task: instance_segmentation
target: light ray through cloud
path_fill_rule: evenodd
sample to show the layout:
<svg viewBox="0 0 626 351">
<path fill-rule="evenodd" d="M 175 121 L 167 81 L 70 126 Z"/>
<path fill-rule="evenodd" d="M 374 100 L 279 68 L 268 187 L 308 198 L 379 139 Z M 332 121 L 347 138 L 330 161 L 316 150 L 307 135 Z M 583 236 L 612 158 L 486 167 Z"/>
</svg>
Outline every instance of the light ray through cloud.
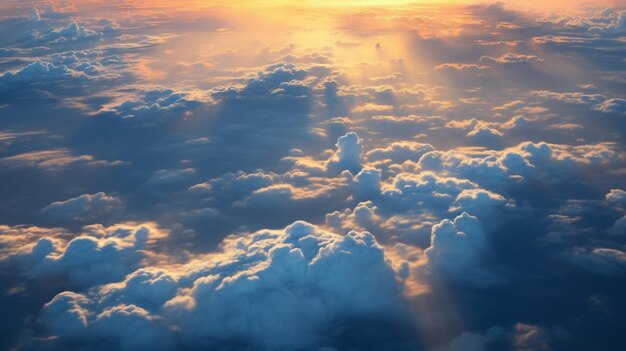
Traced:
<svg viewBox="0 0 626 351">
<path fill-rule="evenodd" d="M 259 0 L 110 1 L 30 0 L 0 2 L 0 287 L 0 350 L 332 350 L 455 351 L 624 350 L 626 279 L 626 95 L 626 7 L 622 1 L 523 1 L 482 2 L 458 0 L 393 1 Z"/>
</svg>

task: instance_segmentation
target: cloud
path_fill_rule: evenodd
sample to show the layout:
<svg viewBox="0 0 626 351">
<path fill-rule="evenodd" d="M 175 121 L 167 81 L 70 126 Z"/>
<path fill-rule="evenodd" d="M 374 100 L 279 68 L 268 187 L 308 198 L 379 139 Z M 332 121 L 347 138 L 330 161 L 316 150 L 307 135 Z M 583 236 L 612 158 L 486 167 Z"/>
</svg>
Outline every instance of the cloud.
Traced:
<svg viewBox="0 0 626 351">
<path fill-rule="evenodd" d="M 596 110 L 607 113 L 613 112 L 618 113 L 622 113 L 622 114 L 626 113 L 626 99 L 613 98 L 611 99 L 607 99 L 600 104 L 593 106 Z"/>
<path fill-rule="evenodd" d="M 0 56 L 10 59 L 0 74 L 0 89 L 3 93 L 3 101 L 14 104 L 28 98 L 51 99 L 62 100 L 65 96 L 81 97 L 70 102 L 84 108 L 91 103 L 89 110 L 97 111 L 102 100 L 87 103 L 82 100 L 95 93 L 109 94 L 123 83 L 128 83 L 134 80 L 137 71 L 131 71 L 137 62 L 130 54 L 163 42 L 159 38 L 142 34 L 122 28 L 113 20 L 105 19 L 89 19 L 85 22 L 67 22 L 68 16 L 64 14 L 54 14 L 52 9 L 45 12 L 47 17 L 42 17 L 39 9 L 32 9 L 32 20 L 26 21 L 6 18 L 0 22 L 4 30 L 11 32 L 21 31 L 25 28 L 32 28 L 19 36 L 13 36 L 5 48 L 0 49 Z"/>
<path fill-rule="evenodd" d="M 362 169 L 355 177 L 356 186 L 358 195 L 363 196 L 366 198 L 374 198 L 378 196 L 381 192 L 381 172 L 376 169 Z"/>
<path fill-rule="evenodd" d="M 320 82 L 327 76 L 318 74 L 314 67 L 302 67 L 292 64 L 281 63 L 268 66 L 251 78 L 241 87 L 228 86 L 212 90 L 211 98 L 215 100 L 215 105 L 209 115 L 202 118 L 190 119 L 189 125 L 209 132 L 209 142 L 199 157 L 202 161 L 222 165 L 222 172 L 244 170 L 249 172 L 261 168 L 274 166 L 293 149 L 307 146 L 318 147 L 321 137 L 310 124 L 311 110 L 314 98 L 313 85 Z M 230 168 L 234 159 L 238 161 L 237 167 Z"/>
<path fill-rule="evenodd" d="M 63 223 L 68 221 L 89 222 L 111 214 L 122 209 L 122 201 L 117 197 L 109 195 L 103 192 L 93 194 L 84 194 L 77 197 L 63 201 L 55 202 L 41 209 L 39 213 L 45 217 L 57 222 Z"/>
<path fill-rule="evenodd" d="M 624 99 L 616 98 L 610 98 L 600 94 L 590 94 L 579 92 L 566 92 L 560 93 L 549 91 L 535 91 L 530 93 L 536 97 L 547 99 L 552 99 L 564 103 L 588 106 L 590 109 L 606 113 L 618 113 L 623 114 L 626 110 L 626 103 Z"/>
<path fill-rule="evenodd" d="M 446 345 L 429 350 L 432 351 L 484 351 L 489 350 L 508 336 L 505 329 L 501 327 L 493 327 L 488 329 L 485 334 L 481 334 L 470 332 L 465 332 L 455 337 Z"/>
<path fill-rule="evenodd" d="M 159 228 L 153 223 L 129 223 L 110 226 L 94 225 L 84 227 L 81 235 L 73 237 L 63 230 L 49 230 L 33 227 L 2 228 L 7 235 L 16 236 L 16 239 L 7 240 L 0 243 L 4 246 L 1 251 L 6 252 L 1 263 L 16 263 L 20 268 L 20 273 L 32 279 L 40 279 L 46 277 L 66 278 L 73 285 L 88 287 L 121 279 L 138 267 L 141 262 L 149 256 L 146 250 L 155 248 L 155 243 L 167 237 L 169 233 Z M 41 232 L 46 236 L 38 236 Z"/>
<path fill-rule="evenodd" d="M 473 332 L 464 332 L 454 338 L 446 345 L 431 349 L 431 351 L 483 351 L 504 348 L 516 351 L 540 351 L 552 350 L 551 335 L 545 328 L 535 325 L 520 323 L 516 323 L 509 327 L 497 326 L 489 328 L 484 334 Z"/>
<path fill-rule="evenodd" d="M 488 217 L 487 215 L 489 214 L 497 208 L 507 207 L 511 209 L 515 207 L 513 204 L 508 201 L 501 195 L 493 193 L 483 189 L 466 189 L 457 195 L 457 196 L 452 205 L 451 211 L 456 212 L 463 211 L 478 215 L 482 218 Z"/>
<path fill-rule="evenodd" d="M 184 169 L 167 170 L 163 169 L 156 171 L 148 181 L 145 185 L 152 187 L 164 187 L 179 186 L 180 183 L 184 184 L 195 179 L 197 175 L 195 169 L 188 168 Z"/>
<path fill-rule="evenodd" d="M 467 138 L 472 142 L 478 145 L 494 146 L 499 144 L 503 134 L 497 130 L 483 126 L 478 125 L 467 134 Z"/>
<path fill-rule="evenodd" d="M 399 142 L 394 142 L 383 148 L 379 148 L 373 149 L 367 152 L 366 155 L 367 160 L 371 162 L 382 161 L 390 161 L 390 163 L 395 164 L 401 163 L 407 160 L 417 161 L 424 153 L 435 150 L 432 145 L 423 143 L 408 141 L 397 141 Z"/>
<path fill-rule="evenodd" d="M 91 155 L 74 155 L 70 150 L 64 149 L 54 149 L 52 150 L 44 150 L 28 152 L 0 159 L 0 163 L 12 167 L 25 168 L 23 167 L 33 168 L 37 168 L 49 171 L 58 171 L 74 165 L 101 166 L 117 166 L 125 164 L 121 161 L 110 161 L 97 160 Z"/>
<path fill-rule="evenodd" d="M 359 172 L 362 168 L 361 159 L 363 151 L 363 141 L 355 132 L 350 132 L 338 138 L 336 145 L 336 152 L 333 157 L 328 162 L 327 169 L 332 172 L 338 172 L 342 170 L 348 170 L 355 174 Z"/>
<path fill-rule="evenodd" d="M 625 191 L 621 189 L 611 189 L 606 195 L 605 197 L 606 201 L 610 202 L 622 207 L 626 207 L 626 191 Z"/>
<path fill-rule="evenodd" d="M 490 68 L 489 66 L 473 64 L 451 63 L 445 63 L 435 66 L 434 70 L 449 71 L 476 71 L 487 70 Z"/>
<path fill-rule="evenodd" d="M 295 27 L 264 17 L 284 15 L 281 6 L 252 14 L 227 4 L 220 10 L 186 5 L 87 2 L 46 4 L 28 0 L 7 3 L 0 27 L 6 37 L 0 76 L 0 182 L 6 195 L 0 209 L 1 326 L 0 349 L 254 349 L 391 350 L 610 349 L 620 342 L 622 286 L 614 283 L 624 275 L 625 230 L 623 119 L 623 9 L 579 9 L 574 2 L 546 18 L 502 4 L 353 8 L 327 12 L 289 8 Z M 309 40 L 313 22 L 318 31 L 332 33 L 331 45 Z M 605 312 L 586 301 L 604 296 Z M 240 38 L 265 37 L 270 32 L 271 43 Z"/>
<path fill-rule="evenodd" d="M 191 116 L 192 111 L 201 104 L 197 101 L 193 100 L 188 93 L 174 91 L 170 89 L 157 89 L 143 92 L 139 98 L 135 100 L 127 100 L 118 105 L 111 107 L 104 111 L 112 111 L 126 120 L 144 126 L 153 126 L 179 116 Z"/>
<path fill-rule="evenodd" d="M 383 198 L 390 207 L 398 209 L 401 208 L 409 209 L 413 208 L 415 203 L 429 204 L 426 208 L 433 210 L 440 206 L 447 208 L 456 196 L 466 189 L 475 189 L 477 185 L 468 180 L 450 177 L 442 177 L 432 172 L 424 172 L 414 173 L 402 172 L 390 179 L 392 187 L 387 188 L 383 193 Z"/>
<path fill-rule="evenodd" d="M 624 271 L 626 268 L 626 252 L 616 249 L 599 247 L 601 248 L 573 248 L 566 256 L 570 261 L 582 269 L 599 274 L 607 276 L 619 275 L 623 275 Z"/>
<path fill-rule="evenodd" d="M 30 251 L 31 247 L 42 237 L 68 237 L 71 235 L 66 230 L 59 228 L 48 228 L 32 226 L 17 226 L 1 225 L 0 228 L 0 251 L 0 261 L 7 261 L 17 254 Z"/>
<path fill-rule="evenodd" d="M 532 351 L 551 350 L 549 336 L 544 329 L 538 326 L 519 323 L 515 325 L 514 348 L 515 350 L 524 351 Z"/>
<path fill-rule="evenodd" d="M 622 216 L 624 217 L 619 218 L 609 230 L 609 232 L 615 235 L 619 235 L 622 236 L 626 235 L 626 216 Z"/>
<path fill-rule="evenodd" d="M 526 63 L 539 62 L 544 61 L 538 57 L 534 55 L 526 55 L 518 54 L 508 53 L 496 58 L 488 56 L 482 56 L 479 61 L 489 64 L 517 64 Z"/>
<path fill-rule="evenodd" d="M 350 232 L 345 236 L 330 233 L 304 222 L 296 222 L 281 231 L 264 230 L 241 237 L 231 237 L 225 241 L 219 254 L 200 259 L 169 273 L 165 270 L 144 269 L 131 274 L 122 282 L 103 286 L 86 295 L 67 292 L 57 295 L 45 308 L 43 316 L 48 332 L 58 337 L 48 340 L 53 345 L 104 347 L 115 345 L 124 348 L 171 348 L 173 340 L 179 340 L 179 347 L 227 347 L 251 345 L 266 349 L 331 347 L 336 341 L 336 333 L 328 334 L 328 327 L 345 320 L 355 323 L 360 319 L 377 318 L 394 322 L 403 321 L 401 289 L 393 269 L 383 249 L 369 233 Z M 133 338 L 136 332 L 147 337 Z"/>
<path fill-rule="evenodd" d="M 29 45 L 38 44 L 51 45 L 64 44 L 69 42 L 73 42 L 95 40 L 102 35 L 102 32 L 98 32 L 87 28 L 75 22 L 61 28 L 53 28 L 43 33 L 36 30 L 28 31 L 24 36 L 24 41 Z"/>
<path fill-rule="evenodd" d="M 565 16 L 558 19 L 558 21 L 562 23 L 567 27 L 585 30 L 591 33 L 613 33 L 618 34 L 622 33 L 626 30 L 625 17 L 626 16 L 624 11 L 620 9 L 606 9 L 591 16 L 587 16 L 583 15 L 579 16 Z"/>
<path fill-rule="evenodd" d="M 207 182 L 197 184 L 191 187 L 190 191 L 198 193 L 209 193 L 217 197 L 228 196 L 230 200 L 249 194 L 256 190 L 273 184 L 273 175 L 264 173 L 260 171 L 255 173 L 248 174 L 242 171 L 235 173 L 228 173 L 221 176 L 221 177 L 212 179 Z"/>
<path fill-rule="evenodd" d="M 479 286 L 488 286 L 498 282 L 498 278 L 486 268 L 485 259 L 488 252 L 488 240 L 480 222 L 477 218 L 466 213 L 462 213 L 452 221 L 447 219 L 432 227 L 431 244 L 424 252 L 425 263 L 418 267 L 418 274 L 430 276 L 430 279 L 439 279 L 457 283 Z"/>
<path fill-rule="evenodd" d="M 87 81 L 111 82 L 124 80 L 129 78 L 125 71 L 129 65 L 126 59 L 118 55 L 104 55 L 98 51 L 84 50 L 86 51 L 75 51 L 47 57 L 46 59 L 39 59 L 25 66 L 0 74 L 0 89 L 5 95 L 3 101 L 15 103 L 16 92 L 31 91 L 33 95 L 45 92 L 62 96 L 74 96 L 100 89 L 97 85 L 88 85 Z M 16 97 L 24 99 L 23 95 Z"/>
<path fill-rule="evenodd" d="M 41 21 L 44 19 L 41 14 L 40 10 L 35 7 L 31 9 L 31 20 L 37 22 L 37 21 Z"/>
<path fill-rule="evenodd" d="M 57 296 L 44 307 L 44 317 L 53 332 L 59 332 L 69 339 L 76 340 L 76 344 L 89 348 L 100 348 L 104 342 L 99 340 L 110 340 L 114 342 L 108 345 L 120 350 L 135 350 L 141 348 L 148 348 L 154 350 L 169 350 L 175 347 L 175 340 L 168 325 L 160 318 L 151 316 L 148 311 L 133 305 L 117 305 L 101 311 L 95 316 L 90 316 L 89 311 L 82 306 L 87 300 L 84 296 L 69 292 L 63 292 Z"/>
<path fill-rule="evenodd" d="M 593 165 L 602 167 L 619 161 L 620 155 L 613 150 L 615 144 L 607 143 L 580 145 L 574 146 L 559 144 L 525 142 L 518 145 L 499 151 L 487 151 L 482 155 L 471 150 L 467 152 L 452 151 L 444 152 L 436 150 L 424 154 L 417 163 L 407 162 L 402 167 L 408 170 L 418 169 L 435 171 L 444 170 L 455 176 L 468 179 L 478 183 L 487 189 L 498 188 L 504 186 L 510 187 L 525 179 L 540 179 L 544 181 L 561 182 L 567 177 L 568 169 L 577 168 L 581 169 Z"/>
<path fill-rule="evenodd" d="M 74 71 L 64 65 L 54 65 L 53 63 L 41 61 L 38 60 L 18 70 L 11 72 L 6 72 L 0 75 L 0 83 L 6 87 L 11 84 L 22 83 L 39 83 L 42 81 L 59 81 L 68 78 L 82 76 L 79 72 Z"/>
<path fill-rule="evenodd" d="M 337 230 L 341 232 L 349 232 L 351 228 L 360 228 L 366 230 L 376 229 L 380 231 L 380 222 L 383 218 L 379 215 L 379 211 L 372 201 L 360 202 L 354 209 L 347 209 L 343 211 L 336 211 L 326 214 L 325 219 L 326 225 L 334 230 Z M 381 235 L 378 236 L 383 239 Z"/>
</svg>

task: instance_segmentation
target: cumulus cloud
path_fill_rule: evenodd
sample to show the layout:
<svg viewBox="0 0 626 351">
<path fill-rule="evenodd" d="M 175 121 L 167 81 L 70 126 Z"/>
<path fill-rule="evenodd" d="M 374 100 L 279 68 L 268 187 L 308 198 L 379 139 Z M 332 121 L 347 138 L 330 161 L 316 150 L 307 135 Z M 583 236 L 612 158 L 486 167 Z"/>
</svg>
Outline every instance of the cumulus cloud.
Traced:
<svg viewBox="0 0 626 351">
<path fill-rule="evenodd" d="M 68 237 L 72 235 L 67 231 L 59 228 L 48 228 L 32 226 L 16 226 L 2 225 L 0 228 L 1 235 L 0 236 L 0 261 L 6 261 L 10 259 L 19 252 L 25 252 L 29 251 L 31 246 L 39 239 L 43 237 Z"/>
<path fill-rule="evenodd" d="M 472 142 L 479 145 L 485 145 L 494 147 L 499 143 L 501 138 L 503 135 L 502 133 L 495 129 L 477 125 L 476 127 L 467 134 L 467 138 Z"/>
<path fill-rule="evenodd" d="M 360 318 L 379 318 L 393 322 L 403 321 L 401 290 L 394 271 L 382 248 L 370 233 L 351 232 L 343 236 L 324 231 L 306 222 L 296 222 L 282 230 L 276 231 L 265 230 L 240 237 L 231 237 L 225 241 L 219 254 L 200 259 L 176 270 L 144 269 L 131 274 L 122 282 L 103 286 L 86 295 L 67 292 L 61 293 L 45 306 L 43 317 L 49 333 L 58 337 L 50 340 L 53 345 L 104 347 L 115 345 L 124 349 L 152 347 L 159 349 L 171 348 L 175 339 L 181 347 L 215 347 L 252 345 L 265 349 L 332 347 L 337 335 L 329 334 L 327 328 L 344 320 L 354 323 Z M 139 332 L 142 338 L 133 338 Z"/>
<path fill-rule="evenodd" d="M 613 203 L 619 206 L 626 207 L 626 191 L 625 191 L 621 189 L 612 189 L 606 194 L 605 198 L 607 202 Z"/>
<path fill-rule="evenodd" d="M 160 318 L 151 316 L 148 311 L 134 305 L 116 305 L 101 311 L 95 316 L 91 315 L 90 311 L 82 305 L 88 301 L 86 297 L 75 293 L 63 292 L 57 296 L 44 307 L 44 317 L 52 332 L 62 333 L 64 339 L 74 340 L 75 344 L 88 348 L 109 347 L 114 347 L 120 350 L 135 350 L 139 348 L 148 348 L 154 350 L 167 350 L 175 347 L 175 340 L 168 325 Z M 110 344 L 100 340 L 112 340 Z M 64 347 L 73 348 L 69 345 Z"/>
<path fill-rule="evenodd" d="M 626 16 L 624 11 L 620 9 L 606 9 L 604 10 L 589 16 L 582 15 L 578 16 L 564 16 L 555 20 L 570 28 L 574 28 L 584 30 L 593 33 L 613 33 L 618 34 L 622 33 L 626 30 L 625 17 Z"/>
<path fill-rule="evenodd" d="M 355 132 L 350 132 L 338 138 L 336 145 L 336 152 L 333 157 L 328 161 L 327 168 L 331 171 L 335 171 L 348 170 L 355 174 L 361 170 L 362 165 L 363 141 Z"/>
<path fill-rule="evenodd" d="M 119 280 L 138 267 L 143 260 L 150 256 L 146 250 L 153 248 L 156 242 L 167 237 L 169 233 L 161 229 L 153 223 L 136 224 L 136 222 L 111 226 L 93 225 L 84 227 L 82 234 L 74 237 L 64 230 L 55 230 L 32 227 L 2 227 L 3 240 L 0 244 L 4 247 L 0 251 L 4 252 L 1 263 L 16 263 L 22 274 L 32 279 L 51 277 L 67 278 L 73 284 L 86 287 Z"/>
<path fill-rule="evenodd" d="M 434 67 L 435 70 L 451 73 L 474 73 L 478 75 L 482 75 L 494 69 L 512 66 L 514 65 L 518 67 L 524 64 L 531 64 L 544 61 L 536 55 L 528 55 L 511 53 L 507 53 L 498 57 L 494 57 L 486 55 L 480 57 L 478 63 L 463 63 L 449 62 L 440 64 Z"/>
<path fill-rule="evenodd" d="M 423 172 L 415 173 L 403 172 L 398 174 L 391 179 L 391 183 L 392 187 L 387 187 L 383 194 L 384 198 L 391 207 L 409 209 L 413 208 L 415 203 L 422 204 L 428 204 L 427 209 L 435 209 L 439 206 L 443 206 L 447 208 L 453 200 L 464 190 L 477 188 L 477 185 L 468 180 L 450 177 L 442 177 L 432 172 Z"/>
<path fill-rule="evenodd" d="M 143 126 L 152 126 L 182 115 L 191 114 L 193 109 L 199 106 L 199 102 L 191 98 L 188 93 L 179 92 L 169 89 L 156 89 L 143 92 L 137 100 L 127 100 L 118 105 L 109 108 L 107 109 L 117 114 L 123 118 Z"/>
<path fill-rule="evenodd" d="M 394 142 L 383 148 L 372 149 L 365 154 L 368 161 L 373 162 L 380 161 L 385 162 L 387 161 L 393 164 L 401 163 L 407 160 L 417 161 L 424 153 L 435 150 L 432 145 L 423 143 L 407 141 L 397 141 L 399 142 Z"/>
<path fill-rule="evenodd" d="M 438 171 L 443 170 L 457 176 L 475 181 L 489 189 L 493 187 L 497 188 L 504 185 L 511 186 L 521 179 L 540 179 L 544 181 L 561 182 L 567 175 L 568 169 L 577 168 L 582 168 L 592 165 L 599 166 L 619 162 L 619 153 L 615 152 L 613 143 L 569 146 L 571 145 L 526 142 L 500 151 L 487 151 L 482 154 L 471 150 L 467 152 L 452 151 L 442 152 L 437 150 L 424 154 L 417 163 L 407 162 L 402 167 L 410 170 L 417 169 Z"/>
<path fill-rule="evenodd" d="M 540 58 L 534 55 L 528 55 L 508 53 L 496 58 L 488 56 L 482 56 L 479 61 L 490 64 L 518 64 L 525 63 L 538 62 L 542 61 Z"/>
<path fill-rule="evenodd" d="M 124 72 L 128 66 L 128 62 L 122 56 L 116 55 L 103 56 L 100 51 L 76 51 L 48 57 L 44 59 L 39 59 L 22 67 L 0 74 L 0 90 L 5 94 L 5 98 L 0 101 L 15 97 L 14 93 L 20 91 L 31 90 L 34 94 L 41 91 L 52 93 L 69 95 L 73 96 L 87 91 L 78 89 L 80 85 L 90 81 L 109 81 L 120 80 L 128 77 Z M 89 86 L 89 91 L 98 89 L 94 86 Z"/>
<path fill-rule="evenodd" d="M 273 215 L 278 208 L 283 216 L 295 219 L 300 218 L 302 213 L 317 213 L 321 215 L 337 204 L 345 202 L 352 189 L 353 183 L 353 176 L 346 171 L 336 177 L 327 177 L 326 170 L 314 168 L 306 171 L 297 169 L 281 173 L 266 172 L 259 170 L 252 173 L 239 172 L 226 174 L 203 183 L 192 186 L 188 191 L 191 195 L 200 199 L 207 205 L 217 207 L 221 215 L 219 220 L 231 223 L 235 228 L 241 226 L 240 222 L 245 220 L 251 228 L 261 228 L 257 225 L 269 226 L 279 223 Z M 272 203 L 272 208 L 267 207 L 267 203 Z"/>
<path fill-rule="evenodd" d="M 433 69 L 443 71 L 475 71 L 488 70 L 489 66 L 473 64 L 451 63 L 444 63 L 437 66 Z"/>
<path fill-rule="evenodd" d="M 372 201 L 360 202 L 354 209 L 347 209 L 343 211 L 336 211 L 326 214 L 325 219 L 326 225 L 341 232 L 346 232 L 350 230 L 347 228 L 361 228 L 365 230 L 372 230 L 378 224 L 383 218 L 378 213 L 378 208 L 374 205 Z"/>
<path fill-rule="evenodd" d="M 464 211 L 478 215 L 482 218 L 491 216 L 488 215 L 497 208 L 507 207 L 512 208 L 516 207 L 511 202 L 506 200 L 503 196 L 483 189 L 467 189 L 458 194 L 452 205 L 451 211 Z"/>
<path fill-rule="evenodd" d="M 103 192 L 93 194 L 84 194 L 77 197 L 63 201 L 55 202 L 41 209 L 39 213 L 48 218 L 54 221 L 59 222 L 73 221 L 84 222 L 94 221 L 103 216 L 109 215 L 122 209 L 122 201 L 117 197 L 109 195 Z"/>
<path fill-rule="evenodd" d="M 52 9 L 46 11 L 46 16 L 42 18 L 40 9 L 32 9 L 32 20 L 25 23 L 11 23 L 11 18 L 3 20 L 5 31 L 21 31 L 25 26 L 32 29 L 11 41 L 0 51 L 0 57 L 11 57 L 11 62 L 5 66 L 0 74 L 0 89 L 3 93 L 3 102 L 14 102 L 16 98 L 23 99 L 27 97 L 58 97 L 88 95 L 92 93 L 113 90 L 116 83 L 132 81 L 134 73 L 129 68 L 136 62 L 127 54 L 132 51 L 136 53 L 141 49 L 154 46 L 160 42 L 159 38 L 133 33 L 123 35 L 120 27 L 114 20 L 104 19 L 97 20 L 89 19 L 88 23 L 76 22 L 67 22 L 66 14 L 55 13 Z M 102 100 L 88 107 L 93 111 L 97 111 Z M 84 108 L 88 104 L 74 100 L 73 103 Z"/>
<path fill-rule="evenodd" d="M 366 198 L 375 198 L 380 194 L 381 190 L 381 172 L 376 169 L 363 169 L 356 175 L 354 179 L 356 183 L 357 189 L 357 194 Z"/>
<path fill-rule="evenodd" d="M 618 113 L 623 114 L 626 110 L 626 102 L 620 98 L 611 98 L 601 94 L 591 94 L 580 92 L 564 92 L 560 93 L 551 91 L 536 91 L 530 93 L 534 96 L 546 99 L 550 99 L 569 104 L 584 105 L 588 106 L 590 109 L 606 113 Z"/>
<path fill-rule="evenodd" d="M 463 284 L 478 286 L 486 286 L 499 282 L 498 278 L 486 268 L 485 259 L 488 252 L 488 240 L 480 222 L 477 218 L 466 213 L 462 213 L 452 221 L 447 219 L 432 227 L 431 244 L 424 252 L 426 262 L 418 268 L 418 274 L 425 274 L 430 275 L 432 279 L 441 279 Z"/>
</svg>

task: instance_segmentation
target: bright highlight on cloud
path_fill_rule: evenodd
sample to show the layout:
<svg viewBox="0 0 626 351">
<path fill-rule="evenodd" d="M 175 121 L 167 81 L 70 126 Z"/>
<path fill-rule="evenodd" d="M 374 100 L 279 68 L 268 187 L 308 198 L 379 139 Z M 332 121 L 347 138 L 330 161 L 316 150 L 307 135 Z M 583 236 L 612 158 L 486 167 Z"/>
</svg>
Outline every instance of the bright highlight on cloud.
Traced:
<svg viewBox="0 0 626 351">
<path fill-rule="evenodd" d="M 218 347 L 260 347 L 266 349 L 287 349 L 319 347 L 333 343 L 336 336 L 328 327 L 343 320 L 348 328 L 368 320 L 383 324 L 406 318 L 400 287 L 390 262 L 372 234 L 351 232 L 344 236 L 325 232 L 307 222 L 296 222 L 281 231 L 259 231 L 246 237 L 226 239 L 222 252 L 177 268 L 143 268 L 128 275 L 124 281 L 102 286 L 88 295 L 65 292 L 58 295 L 44 307 L 45 322 L 51 332 L 60 335 L 58 346 L 81 343 L 85 347 L 116 347 L 127 349 L 149 347 L 155 349 Z M 133 330 L 119 327 L 126 324 L 138 328 Z M 137 339 L 138 334 L 151 337 Z"/>
<path fill-rule="evenodd" d="M 0 350 L 425 350 L 626 350 L 623 338 L 626 261 L 626 156 L 623 137 L 626 132 L 625 7 L 619 2 L 507 2 L 481 3 L 461 1 L 243 1 L 61 1 L 0 2 L 0 177 L 3 202 L 0 206 Z"/>
</svg>

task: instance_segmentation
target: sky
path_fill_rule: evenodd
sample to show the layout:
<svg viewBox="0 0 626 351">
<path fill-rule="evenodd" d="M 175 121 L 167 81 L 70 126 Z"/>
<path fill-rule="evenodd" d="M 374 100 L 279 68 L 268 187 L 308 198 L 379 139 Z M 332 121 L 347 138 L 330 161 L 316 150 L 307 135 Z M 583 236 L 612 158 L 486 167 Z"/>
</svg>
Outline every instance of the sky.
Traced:
<svg viewBox="0 0 626 351">
<path fill-rule="evenodd" d="M 626 3 L 622 1 L 375 1 L 185 0 L 181 1 L 79 0 L 4 0 L 0 10 L 0 350 L 58 351 L 143 350 L 485 351 L 626 350 L 626 163 Z"/>
</svg>

